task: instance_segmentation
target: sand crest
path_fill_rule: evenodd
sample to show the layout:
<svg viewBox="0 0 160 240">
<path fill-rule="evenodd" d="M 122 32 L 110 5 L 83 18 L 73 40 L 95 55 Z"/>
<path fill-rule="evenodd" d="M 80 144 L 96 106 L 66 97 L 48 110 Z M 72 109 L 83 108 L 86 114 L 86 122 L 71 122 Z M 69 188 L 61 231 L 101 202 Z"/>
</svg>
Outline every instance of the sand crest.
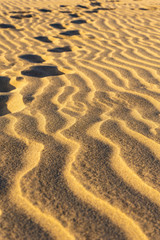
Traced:
<svg viewBox="0 0 160 240">
<path fill-rule="evenodd" d="M 0 240 L 107 240 L 160 240 L 160 83 L 160 30 L 159 26 L 160 12 L 160 2 L 156 0 L 84 0 L 22 0 L 0 0 L 0 54 L 0 206 Z"/>
</svg>

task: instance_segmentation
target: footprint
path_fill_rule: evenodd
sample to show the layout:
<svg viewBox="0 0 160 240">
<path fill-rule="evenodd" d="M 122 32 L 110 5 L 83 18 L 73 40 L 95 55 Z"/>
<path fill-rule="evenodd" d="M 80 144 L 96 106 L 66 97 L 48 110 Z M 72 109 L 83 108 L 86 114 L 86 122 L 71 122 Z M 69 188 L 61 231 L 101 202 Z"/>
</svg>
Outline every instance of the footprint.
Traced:
<svg viewBox="0 0 160 240">
<path fill-rule="evenodd" d="M 84 12 L 88 13 L 98 13 L 98 10 L 96 9 L 92 10 L 88 10 Z"/>
<path fill-rule="evenodd" d="M 145 8 L 139 8 L 139 10 L 141 10 L 146 11 L 150 9 Z"/>
<path fill-rule="evenodd" d="M 87 9 L 89 8 L 83 5 L 76 5 L 76 7 L 83 8 L 83 9 Z"/>
<path fill-rule="evenodd" d="M 65 11 L 59 11 L 62 13 L 70 13 L 72 12 L 67 10 Z"/>
<path fill-rule="evenodd" d="M 79 15 L 75 13 L 76 14 L 71 14 L 73 13 L 70 14 L 68 15 L 74 18 L 80 17 L 79 16 Z"/>
<path fill-rule="evenodd" d="M 33 63 L 42 63 L 45 61 L 41 58 L 42 57 L 38 55 L 26 54 L 24 55 L 20 55 L 19 58 L 26 60 Z"/>
<path fill-rule="evenodd" d="M 27 94 L 29 95 L 23 96 L 23 100 L 24 104 L 26 104 L 30 103 L 34 100 L 34 96 L 33 98 L 32 94 Z"/>
<path fill-rule="evenodd" d="M 7 107 L 7 103 L 9 99 L 9 96 L 7 95 L 0 95 L 0 116 L 6 115 L 6 114 L 10 113 L 10 112 Z"/>
<path fill-rule="evenodd" d="M 30 14 L 25 15 L 21 14 L 17 15 L 15 15 L 9 16 L 12 18 L 17 19 L 30 18 L 34 16 Z"/>
<path fill-rule="evenodd" d="M 79 20 L 75 20 L 71 21 L 71 23 L 78 24 L 88 23 L 85 21 L 87 20 L 80 19 Z"/>
<path fill-rule="evenodd" d="M 48 50 L 50 52 L 60 53 L 64 52 L 68 52 L 72 51 L 70 46 L 66 46 L 64 47 L 60 47 Z"/>
<path fill-rule="evenodd" d="M 0 24 L 0 28 L 1 28 L 8 29 L 6 28 L 16 29 L 14 25 L 10 24 Z"/>
<path fill-rule="evenodd" d="M 101 6 L 101 3 L 99 2 L 91 2 L 90 5 L 93 6 Z"/>
<path fill-rule="evenodd" d="M 52 12 L 52 11 L 48 9 L 44 9 L 42 8 L 43 9 L 38 9 L 39 11 L 44 12 Z"/>
<path fill-rule="evenodd" d="M 52 43 L 52 41 L 47 38 L 49 37 L 43 36 L 37 36 L 39 37 L 35 37 L 35 39 L 40 41 L 48 43 Z"/>
<path fill-rule="evenodd" d="M 51 76 L 55 76 L 64 74 L 63 72 L 59 71 L 57 67 L 55 66 L 33 66 L 28 70 L 26 70 L 21 72 L 22 74 L 23 75 L 31 77 L 43 78 L 44 77 Z"/>
<path fill-rule="evenodd" d="M 17 79 L 15 80 L 20 81 L 24 79 L 24 78 L 19 76 L 15 78 Z"/>
<path fill-rule="evenodd" d="M 108 11 L 115 10 L 117 8 L 95 8 L 95 9 L 87 11 L 84 12 L 89 13 L 99 13 L 97 12 L 101 10 L 106 11 L 104 10 Z"/>
<path fill-rule="evenodd" d="M 0 92 L 7 92 L 11 91 L 15 89 L 15 87 L 9 84 L 10 80 L 10 78 L 8 77 L 0 76 Z"/>
<path fill-rule="evenodd" d="M 61 25 L 63 24 L 57 23 L 53 23 L 55 24 L 50 24 L 50 26 L 55 28 L 58 29 L 64 29 L 66 28 Z"/>
<path fill-rule="evenodd" d="M 72 31 L 61 32 L 60 34 L 62 35 L 69 36 L 80 35 L 79 30 L 70 30 Z"/>
</svg>

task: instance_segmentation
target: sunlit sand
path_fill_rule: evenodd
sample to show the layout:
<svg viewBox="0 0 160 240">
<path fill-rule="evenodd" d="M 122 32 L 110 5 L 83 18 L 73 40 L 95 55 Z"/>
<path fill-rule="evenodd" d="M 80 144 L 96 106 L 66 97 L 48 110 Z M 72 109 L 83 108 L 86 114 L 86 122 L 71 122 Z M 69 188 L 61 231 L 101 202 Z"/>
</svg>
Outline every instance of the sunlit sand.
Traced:
<svg viewBox="0 0 160 240">
<path fill-rule="evenodd" d="M 159 0 L 42 0 L 0 0 L 0 132 L 0 240 L 128 240 L 160 240 L 160 79 L 160 4 Z"/>
</svg>

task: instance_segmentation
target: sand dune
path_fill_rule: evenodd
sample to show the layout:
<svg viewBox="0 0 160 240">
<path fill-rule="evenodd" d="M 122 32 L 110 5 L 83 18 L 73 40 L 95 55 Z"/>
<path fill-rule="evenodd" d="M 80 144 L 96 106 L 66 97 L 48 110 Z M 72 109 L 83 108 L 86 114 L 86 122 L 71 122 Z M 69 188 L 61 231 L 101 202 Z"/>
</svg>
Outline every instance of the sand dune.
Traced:
<svg viewBox="0 0 160 240">
<path fill-rule="evenodd" d="M 119 240 L 123 239 L 138 240 L 160 240 L 160 103 L 160 30 L 159 26 L 160 4 L 158 0 L 98 0 L 73 1 L 69 0 L 7 0 L 1 1 L 0 30 L 0 136 L 0 240 L 47 239 L 67 240 L 71 239 L 88 240 Z"/>
</svg>

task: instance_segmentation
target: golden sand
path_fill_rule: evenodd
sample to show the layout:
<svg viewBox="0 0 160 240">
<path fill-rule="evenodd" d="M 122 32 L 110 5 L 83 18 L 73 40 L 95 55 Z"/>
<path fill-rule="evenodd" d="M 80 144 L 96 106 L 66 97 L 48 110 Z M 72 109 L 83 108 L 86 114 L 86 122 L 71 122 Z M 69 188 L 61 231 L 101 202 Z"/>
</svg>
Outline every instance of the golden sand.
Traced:
<svg viewBox="0 0 160 240">
<path fill-rule="evenodd" d="M 159 0 L 57 0 L 0 0 L 0 132 L 0 240 L 143 240 L 160 240 L 160 86 L 160 4 Z"/>
</svg>

